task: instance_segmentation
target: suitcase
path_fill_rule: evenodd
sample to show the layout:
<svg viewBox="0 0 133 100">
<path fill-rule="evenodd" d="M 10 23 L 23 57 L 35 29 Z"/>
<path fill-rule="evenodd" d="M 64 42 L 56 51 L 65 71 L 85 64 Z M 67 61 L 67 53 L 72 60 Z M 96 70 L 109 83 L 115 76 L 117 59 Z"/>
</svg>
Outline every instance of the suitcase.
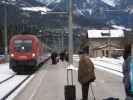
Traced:
<svg viewBox="0 0 133 100">
<path fill-rule="evenodd" d="M 76 100 L 76 88 L 74 84 L 73 85 L 73 71 L 69 69 L 67 69 L 67 86 L 66 84 L 64 88 L 65 92 L 64 90 L 65 100 Z M 72 83 L 70 85 L 69 83 L 69 79 L 68 76 L 70 71 L 71 73 L 71 81 Z"/>
</svg>

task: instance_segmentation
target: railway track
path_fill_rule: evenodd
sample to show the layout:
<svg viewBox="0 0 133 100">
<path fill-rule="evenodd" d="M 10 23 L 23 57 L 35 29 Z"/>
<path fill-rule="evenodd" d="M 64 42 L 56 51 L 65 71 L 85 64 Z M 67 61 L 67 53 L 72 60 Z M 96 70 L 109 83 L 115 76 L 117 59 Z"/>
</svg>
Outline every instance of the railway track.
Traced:
<svg viewBox="0 0 133 100">
<path fill-rule="evenodd" d="M 14 75 L 16 76 L 11 76 L 13 77 L 9 79 L 0 84 L 0 94 L 1 92 L 0 96 L 0 100 L 5 100 L 16 90 L 27 80 L 29 79 L 31 75 L 26 76 Z"/>
<path fill-rule="evenodd" d="M 0 100 L 9 100 L 7 99 L 11 97 L 9 96 L 13 96 L 11 95 L 18 90 L 19 90 L 19 86 L 20 87 L 24 84 L 25 84 L 28 79 L 30 80 L 30 79 L 34 78 L 35 75 L 34 74 L 32 75 L 33 74 L 25 75 L 17 75 L 15 74 L 7 78 L 2 81 L 1 80 L 0 89 L 0 93 L 5 89 L 7 90 L 3 93 L 1 94 L 0 95 Z M 46 57 L 48 58 L 44 60 L 44 61 L 40 66 L 43 64 L 45 64 L 49 59 L 49 57 Z M 38 72 L 40 68 L 35 72 L 36 74 Z M 9 87 L 11 86 L 11 88 L 10 89 L 6 89 Z"/>
<path fill-rule="evenodd" d="M 7 81 L 15 76 L 17 74 L 13 74 L 15 75 L 12 75 L 0 81 L 0 85 L 1 84 Z"/>
</svg>

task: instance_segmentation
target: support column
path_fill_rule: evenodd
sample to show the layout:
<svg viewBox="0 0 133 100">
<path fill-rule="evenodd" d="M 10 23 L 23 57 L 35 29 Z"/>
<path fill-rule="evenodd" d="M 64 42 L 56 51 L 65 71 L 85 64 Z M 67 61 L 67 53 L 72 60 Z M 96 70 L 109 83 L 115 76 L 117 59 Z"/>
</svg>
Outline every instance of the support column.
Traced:
<svg viewBox="0 0 133 100">
<path fill-rule="evenodd" d="M 5 5 L 4 10 L 4 40 L 5 52 L 5 60 L 8 61 L 8 49 L 7 44 L 8 46 L 7 41 L 7 5 Z"/>
<path fill-rule="evenodd" d="M 73 64 L 73 29 L 72 16 L 72 0 L 69 0 L 69 64 Z"/>
</svg>

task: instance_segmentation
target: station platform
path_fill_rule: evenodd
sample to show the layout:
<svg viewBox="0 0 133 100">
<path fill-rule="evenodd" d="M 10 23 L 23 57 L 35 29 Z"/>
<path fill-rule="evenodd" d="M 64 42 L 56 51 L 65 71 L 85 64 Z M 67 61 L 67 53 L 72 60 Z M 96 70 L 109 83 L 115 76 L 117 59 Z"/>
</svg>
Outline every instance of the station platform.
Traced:
<svg viewBox="0 0 133 100">
<path fill-rule="evenodd" d="M 34 78 L 31 82 L 29 82 L 27 86 L 13 99 L 16 100 L 65 100 L 64 95 L 64 87 L 67 83 L 66 74 L 67 73 L 66 69 L 68 65 L 68 63 L 59 61 L 60 62 L 55 65 L 52 65 L 50 60 L 45 64 L 44 64 L 42 68 L 37 72 Z M 96 76 L 96 81 L 92 83 L 92 87 L 96 100 L 102 100 L 106 99 L 110 97 L 117 98 L 119 98 L 119 100 L 124 100 L 125 98 L 124 88 L 123 85 L 122 81 L 122 77 L 118 76 L 108 72 L 96 68 L 95 70 Z M 76 70 L 73 71 L 74 79 L 74 83 L 76 87 L 76 100 L 81 100 L 82 95 L 80 83 L 78 81 L 77 76 L 78 74 Z M 93 100 L 91 89 L 89 89 L 89 99 L 87 100 Z M 76 61 L 74 61 L 74 65 L 77 69 L 78 67 L 78 62 Z"/>
</svg>

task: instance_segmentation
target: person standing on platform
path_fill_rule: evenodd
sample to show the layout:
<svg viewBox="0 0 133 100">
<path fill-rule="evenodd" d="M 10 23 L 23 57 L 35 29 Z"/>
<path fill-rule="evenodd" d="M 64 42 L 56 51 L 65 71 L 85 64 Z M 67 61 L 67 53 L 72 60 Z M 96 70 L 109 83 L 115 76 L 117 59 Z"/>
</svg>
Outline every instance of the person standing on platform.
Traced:
<svg viewBox="0 0 133 100">
<path fill-rule="evenodd" d="M 69 61 L 69 55 L 68 51 L 65 51 L 65 59 L 68 63 Z"/>
<path fill-rule="evenodd" d="M 90 83 L 94 81 L 96 79 L 94 69 L 94 65 L 90 59 L 85 53 L 84 51 L 80 51 L 80 59 L 79 63 L 78 76 L 78 81 L 80 82 L 82 89 L 82 100 L 88 100 L 88 95 L 89 87 Z"/>
<path fill-rule="evenodd" d="M 52 52 L 51 56 L 52 64 L 57 64 L 57 58 L 58 54 L 56 52 Z"/>
<path fill-rule="evenodd" d="M 126 99 L 124 100 L 133 100 L 133 92 L 131 95 L 130 88 L 131 90 L 130 77 L 130 69 L 131 71 L 129 63 L 130 62 L 132 58 L 131 55 L 132 57 L 131 50 L 131 44 L 126 44 L 125 47 L 123 57 L 124 61 L 123 66 L 123 77 L 124 75 L 123 79 L 124 89 L 125 87 Z"/>
<path fill-rule="evenodd" d="M 63 62 L 65 58 L 65 51 L 62 51 L 60 54 L 60 60 Z"/>
</svg>

